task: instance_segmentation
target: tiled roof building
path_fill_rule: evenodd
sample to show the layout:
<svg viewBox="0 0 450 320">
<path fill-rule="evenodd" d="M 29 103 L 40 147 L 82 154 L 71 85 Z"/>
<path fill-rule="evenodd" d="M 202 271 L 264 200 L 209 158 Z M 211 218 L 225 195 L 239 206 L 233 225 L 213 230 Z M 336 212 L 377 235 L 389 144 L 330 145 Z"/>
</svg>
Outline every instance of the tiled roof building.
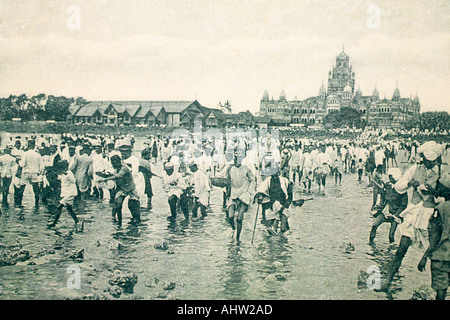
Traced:
<svg viewBox="0 0 450 320">
<path fill-rule="evenodd" d="M 225 128 L 230 127 L 241 128 L 259 126 L 266 127 L 269 120 L 263 117 L 259 117 L 257 122 L 249 111 L 243 112 L 236 114 L 224 113 L 221 109 L 204 107 L 197 100 L 193 101 L 93 101 L 81 106 L 71 106 L 69 109 L 71 113 L 67 119 L 68 122 L 78 124 L 108 125 L 113 126 L 144 126 L 163 125 L 169 127 L 178 127 L 193 128 L 196 122 L 199 121 L 203 128 Z"/>
</svg>

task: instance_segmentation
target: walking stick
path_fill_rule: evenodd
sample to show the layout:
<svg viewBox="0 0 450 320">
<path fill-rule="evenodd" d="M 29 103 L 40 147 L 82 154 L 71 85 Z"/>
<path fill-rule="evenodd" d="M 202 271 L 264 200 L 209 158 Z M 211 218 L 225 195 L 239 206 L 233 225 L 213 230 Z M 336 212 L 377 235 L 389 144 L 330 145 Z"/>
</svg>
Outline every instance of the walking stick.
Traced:
<svg viewBox="0 0 450 320">
<path fill-rule="evenodd" d="M 253 231 L 251 243 L 252 245 L 253 243 L 255 233 L 256 225 L 257 225 L 257 221 L 259 210 L 260 205 L 258 202 L 257 209 L 255 220 Z"/>
</svg>

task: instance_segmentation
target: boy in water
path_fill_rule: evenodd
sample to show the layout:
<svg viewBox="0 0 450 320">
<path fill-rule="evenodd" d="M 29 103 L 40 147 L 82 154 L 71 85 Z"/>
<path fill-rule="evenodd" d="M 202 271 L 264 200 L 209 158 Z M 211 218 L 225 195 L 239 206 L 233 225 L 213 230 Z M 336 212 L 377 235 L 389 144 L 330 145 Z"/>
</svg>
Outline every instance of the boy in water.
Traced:
<svg viewBox="0 0 450 320">
<path fill-rule="evenodd" d="M 335 161 L 334 159 L 333 167 L 335 182 L 335 184 L 339 183 L 340 185 L 342 182 L 342 159 L 341 161 L 340 157 L 336 157 Z"/>
<path fill-rule="evenodd" d="M 400 213 L 407 207 L 408 202 L 408 198 L 406 193 L 400 195 L 393 187 L 398 180 L 402 174 L 401 170 L 397 168 L 391 168 L 388 172 L 389 181 L 386 185 L 386 195 L 384 201 L 380 205 L 375 216 L 375 220 L 370 233 L 369 242 L 372 243 L 375 238 L 377 229 L 379 226 L 385 222 L 391 222 L 391 227 L 389 233 L 389 242 L 392 243 L 394 242 L 394 237 L 398 222 L 400 221 L 399 218 Z"/>
<path fill-rule="evenodd" d="M 60 217 L 63 207 L 65 207 L 70 215 L 73 219 L 76 225 L 78 224 L 78 220 L 75 213 L 72 208 L 74 200 L 78 193 L 76 184 L 76 180 L 72 171 L 68 170 L 68 162 L 64 160 L 57 162 L 56 166 L 57 179 L 61 181 L 61 190 L 60 195 L 61 199 L 58 206 L 57 206 L 55 215 L 52 222 L 47 225 L 50 227 L 54 227 L 58 221 Z"/>
<path fill-rule="evenodd" d="M 381 200 L 380 203 L 383 203 L 384 199 L 384 187 L 383 176 L 382 176 L 384 169 L 382 164 L 378 165 L 374 173 L 373 180 L 373 201 L 371 211 L 375 209 L 379 195 L 381 196 Z"/>
<path fill-rule="evenodd" d="M 359 182 L 362 181 L 362 177 L 364 169 L 364 165 L 362 157 L 361 159 L 360 157 L 357 164 L 358 180 Z"/>
<path fill-rule="evenodd" d="M 171 215 L 167 217 L 167 220 L 174 222 L 177 216 L 177 204 L 180 208 L 185 217 L 185 220 L 189 220 L 189 214 L 188 210 L 189 208 L 189 199 L 187 193 L 188 189 L 186 185 L 185 180 L 179 172 L 174 170 L 174 165 L 170 162 L 166 162 L 164 165 L 163 184 L 163 188 L 166 192 L 168 196 L 168 202 L 170 209 Z"/>
</svg>

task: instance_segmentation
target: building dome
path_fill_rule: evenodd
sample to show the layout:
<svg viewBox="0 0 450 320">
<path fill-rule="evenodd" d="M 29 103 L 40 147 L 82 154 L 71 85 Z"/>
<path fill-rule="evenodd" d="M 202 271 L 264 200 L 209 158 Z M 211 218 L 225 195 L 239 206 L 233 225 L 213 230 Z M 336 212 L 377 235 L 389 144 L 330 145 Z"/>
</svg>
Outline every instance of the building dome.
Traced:
<svg viewBox="0 0 450 320">
<path fill-rule="evenodd" d="M 379 97 L 379 93 L 376 87 L 375 88 L 372 94 L 373 97 Z"/>
<path fill-rule="evenodd" d="M 400 98 L 400 92 L 398 88 L 398 87 L 394 90 L 393 97 L 396 98 Z"/>
<path fill-rule="evenodd" d="M 347 84 L 344 89 L 344 93 L 345 92 L 351 93 L 352 91 L 352 89 L 350 85 L 348 84 Z"/>
<path fill-rule="evenodd" d="M 281 101 L 282 100 L 286 100 L 286 95 L 284 90 L 282 90 L 280 94 L 279 100 Z"/>
<path fill-rule="evenodd" d="M 326 95 L 326 89 L 322 80 L 322 84 L 319 90 L 319 95 L 322 96 L 322 95 Z"/>
<path fill-rule="evenodd" d="M 262 100 L 269 100 L 269 95 L 267 91 L 268 90 L 265 90 L 262 97 Z"/>
<path fill-rule="evenodd" d="M 344 49 L 338 56 L 337 58 L 340 60 L 345 60 L 349 58 L 348 56 L 344 51 Z"/>
</svg>

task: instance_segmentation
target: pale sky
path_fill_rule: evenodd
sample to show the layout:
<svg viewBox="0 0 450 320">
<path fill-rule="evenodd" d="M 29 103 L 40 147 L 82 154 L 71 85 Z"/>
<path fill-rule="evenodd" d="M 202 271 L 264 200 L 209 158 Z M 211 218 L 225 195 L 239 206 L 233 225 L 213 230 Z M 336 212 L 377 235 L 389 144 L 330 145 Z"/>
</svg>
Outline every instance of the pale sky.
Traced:
<svg viewBox="0 0 450 320">
<path fill-rule="evenodd" d="M 419 96 L 423 111 L 449 110 L 450 84 L 450 0 L 376 0 L 372 1 L 278 0 L 156 0 L 50 1 L 27 0 L 23 1 L 1 0 L 0 8 L 0 97 L 24 93 L 31 95 L 42 93 L 72 97 L 81 96 L 89 100 L 197 100 L 207 107 L 217 107 L 219 101 L 229 100 L 235 112 L 249 110 L 257 113 L 264 89 L 277 100 L 281 91 L 285 90 L 288 101 L 296 97 L 303 99 L 317 95 L 322 81 L 326 84 L 328 73 L 343 45 L 356 74 L 356 86 L 361 88 L 363 95 L 370 95 L 376 85 L 381 97 L 391 98 L 397 82 L 402 97 Z"/>
</svg>

